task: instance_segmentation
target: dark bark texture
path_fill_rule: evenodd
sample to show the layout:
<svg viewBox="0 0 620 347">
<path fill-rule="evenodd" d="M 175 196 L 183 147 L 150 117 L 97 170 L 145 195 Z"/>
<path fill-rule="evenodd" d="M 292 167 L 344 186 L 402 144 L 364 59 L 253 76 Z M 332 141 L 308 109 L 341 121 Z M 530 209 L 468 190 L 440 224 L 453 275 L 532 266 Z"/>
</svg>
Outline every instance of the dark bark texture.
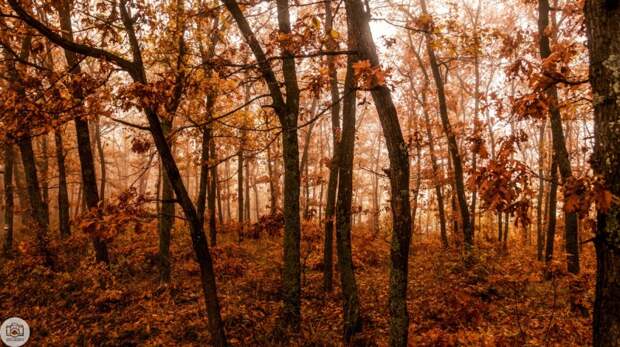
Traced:
<svg viewBox="0 0 620 347">
<path fill-rule="evenodd" d="M 593 93 L 595 140 L 595 145 L 592 163 L 594 171 L 604 179 L 606 187 L 616 198 L 620 195 L 620 180 L 618 174 L 620 170 L 620 84 L 620 2 L 616 0 L 585 0 L 585 13 L 590 61 L 590 81 Z M 597 272 L 593 323 L 593 346 L 620 347 L 620 205 L 615 201 L 608 210 L 598 210 L 595 244 L 597 257 Z"/>
</svg>

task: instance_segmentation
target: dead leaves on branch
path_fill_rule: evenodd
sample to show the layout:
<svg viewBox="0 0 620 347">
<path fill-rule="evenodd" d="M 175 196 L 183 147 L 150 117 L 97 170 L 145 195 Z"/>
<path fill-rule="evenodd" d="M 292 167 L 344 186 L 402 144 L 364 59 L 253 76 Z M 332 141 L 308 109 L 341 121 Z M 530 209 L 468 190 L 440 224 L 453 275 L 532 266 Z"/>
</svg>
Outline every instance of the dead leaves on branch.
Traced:
<svg viewBox="0 0 620 347">
<path fill-rule="evenodd" d="M 359 87 L 365 90 L 369 90 L 374 88 L 378 86 L 385 86 L 386 82 L 386 72 L 384 72 L 380 66 L 372 66 L 369 60 L 360 60 L 353 64 L 354 75 Z"/>
<path fill-rule="evenodd" d="M 153 215 L 146 210 L 145 206 L 148 201 L 146 197 L 138 194 L 135 188 L 131 189 L 118 195 L 117 197 L 110 201 L 100 203 L 98 208 L 89 210 L 81 215 L 74 223 L 80 230 L 93 237 L 97 237 L 106 240 L 112 240 L 119 234 L 132 230 L 136 233 L 140 233 L 144 231 L 144 225 L 153 221 Z"/>
</svg>

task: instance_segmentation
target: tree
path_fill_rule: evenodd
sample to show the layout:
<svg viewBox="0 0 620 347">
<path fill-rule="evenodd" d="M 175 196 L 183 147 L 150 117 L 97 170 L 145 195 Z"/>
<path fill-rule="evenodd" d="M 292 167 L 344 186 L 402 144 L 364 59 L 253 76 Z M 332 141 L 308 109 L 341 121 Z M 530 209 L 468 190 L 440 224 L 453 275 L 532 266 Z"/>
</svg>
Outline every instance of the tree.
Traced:
<svg viewBox="0 0 620 347">
<path fill-rule="evenodd" d="M 333 287 L 332 281 L 333 275 L 333 238 L 334 216 L 336 193 L 338 182 L 338 167 L 334 164 L 339 161 L 337 148 L 339 147 L 338 134 L 340 130 L 340 95 L 334 56 L 327 56 L 327 63 L 331 101 L 331 122 L 332 158 L 329 167 L 329 174 L 325 209 L 324 242 L 323 267 L 323 287 L 325 291 L 331 291 Z M 332 1 L 324 1 L 325 13 L 325 32 L 328 38 L 327 45 L 329 49 L 334 49 L 336 45 L 335 41 L 332 35 L 333 26 Z"/>
<path fill-rule="evenodd" d="M 339 153 L 337 155 L 338 184 L 336 206 L 336 243 L 338 258 L 338 266 L 340 274 L 343 297 L 344 327 L 344 339 L 346 343 L 350 342 L 352 335 L 361 329 L 360 306 L 359 302 L 357 284 L 353 267 L 351 236 L 351 227 L 353 183 L 353 163 L 355 139 L 356 97 L 356 85 L 354 69 L 357 59 L 354 55 L 349 55 L 347 61 L 347 67 L 343 92 L 342 137 L 336 149 Z M 353 33 L 351 22 L 349 17 L 348 44 L 350 50 L 357 50 L 357 39 Z"/>
<path fill-rule="evenodd" d="M 299 204 L 300 187 L 299 152 L 297 129 L 299 110 L 299 98 L 300 92 L 297 80 L 294 54 L 287 44 L 287 40 L 281 40 L 280 47 L 282 54 L 282 72 L 284 79 L 285 95 L 281 90 L 273 69 L 254 33 L 236 1 L 232 0 L 222 0 L 235 21 L 242 35 L 252 51 L 257 61 L 259 69 L 271 96 L 273 102 L 272 106 L 282 127 L 282 147 L 284 159 L 284 213 L 285 230 L 284 235 L 284 266 L 282 279 L 284 290 L 284 302 L 281 320 L 282 326 L 289 326 L 294 330 L 299 330 L 301 303 L 300 225 Z M 278 26 L 280 33 L 286 36 L 291 34 L 291 27 L 289 13 L 289 5 L 287 0 L 277 0 Z"/>
<path fill-rule="evenodd" d="M 469 253 L 473 247 L 474 233 L 466 197 L 465 192 L 462 161 L 455 135 L 452 128 L 449 118 L 444 83 L 440 70 L 438 61 L 433 46 L 433 41 L 430 28 L 427 28 L 425 33 L 426 39 L 426 47 L 432 74 L 437 91 L 437 95 L 439 107 L 439 112 L 444 133 L 448 141 L 448 148 L 454 169 L 454 180 L 456 191 L 456 196 L 458 203 L 458 208 L 460 215 L 460 222 L 463 230 L 465 251 Z M 425 0 L 420 1 L 423 15 L 428 16 Z"/>
<path fill-rule="evenodd" d="M 566 186 L 572 176 L 572 172 L 569 155 L 566 147 L 565 138 L 562 126 L 561 116 L 558 104 L 558 94 L 555 84 L 551 84 L 548 88 L 546 93 L 548 99 L 553 146 L 553 155 L 557 157 L 557 165 L 562 179 L 562 183 Z M 568 271 L 574 273 L 578 273 L 580 268 L 579 262 L 578 233 L 578 225 L 577 214 L 574 212 L 565 212 L 565 236 L 567 256 L 567 263 Z M 548 30 L 549 22 L 549 4 L 548 0 L 539 0 L 539 17 L 538 22 L 540 55 L 543 60 L 548 59 L 552 53 L 550 46 Z"/>
<path fill-rule="evenodd" d="M 81 165 L 82 183 L 86 204 L 89 209 L 94 210 L 98 208 L 100 200 L 97 185 L 94 161 L 88 120 L 77 116 L 74 121 L 77 136 L 78 150 Z M 57 10 L 60 21 L 60 25 L 62 32 L 62 38 L 68 41 L 73 41 L 73 31 L 71 21 L 71 2 L 67 0 L 63 0 L 58 3 Z M 97 260 L 109 264 L 109 257 L 106 243 L 97 236 L 93 236 L 93 242 Z M 78 75 L 82 72 L 78 58 L 73 51 L 65 48 L 65 55 L 69 73 Z M 84 97 L 83 93 L 78 84 L 73 91 L 74 97 L 79 100 Z"/>
<path fill-rule="evenodd" d="M 175 192 L 176 197 L 180 204 L 189 223 L 193 248 L 200 267 L 202 287 L 205 298 L 209 320 L 209 328 L 212 335 L 213 343 L 217 346 L 223 346 L 227 344 L 220 312 L 212 260 L 204 233 L 203 226 L 180 175 L 179 170 L 167 140 L 160 120 L 156 110 L 151 106 L 145 106 L 144 110 L 155 145 L 159 153 L 162 164 Z M 100 59 L 107 59 L 128 73 L 136 83 L 143 85 L 148 84 L 146 73 L 142 58 L 140 46 L 138 41 L 128 3 L 122 0 L 118 5 L 118 10 L 127 35 L 133 57 L 131 61 L 106 50 L 78 43 L 59 35 L 26 12 L 17 0 L 8 0 L 12 8 L 23 21 L 53 42 L 72 52 Z"/>
<path fill-rule="evenodd" d="M 595 141 L 592 165 L 594 172 L 602 178 L 605 190 L 604 195 L 616 197 L 620 196 L 620 180 L 618 176 L 620 169 L 620 158 L 617 153 L 620 146 L 620 133 L 617 127 L 620 117 L 620 5 L 619 1 L 601 0 L 586 0 L 585 5 L 585 19 L 590 61 L 590 83 L 592 87 L 594 112 Z M 620 207 L 616 202 L 598 209 L 595 242 L 597 261 L 597 269 L 593 324 L 593 346 L 620 346 L 620 272 Z"/>
<path fill-rule="evenodd" d="M 377 75 L 375 74 L 371 92 L 380 121 L 388 150 L 390 166 L 389 172 L 391 191 L 391 203 L 393 226 L 391 246 L 390 290 L 389 297 L 390 327 L 390 345 L 395 346 L 406 346 L 409 322 L 406 302 L 407 292 L 409 247 L 411 235 L 411 220 L 409 196 L 409 161 L 408 150 L 402 134 L 397 114 L 389 88 L 383 83 L 377 83 Z M 345 4 L 349 26 L 357 45 L 357 56 L 360 61 L 367 61 L 372 69 L 382 74 L 380 70 L 380 63 L 370 29 L 369 23 L 370 15 L 364 9 L 361 0 L 345 0 Z"/>
</svg>

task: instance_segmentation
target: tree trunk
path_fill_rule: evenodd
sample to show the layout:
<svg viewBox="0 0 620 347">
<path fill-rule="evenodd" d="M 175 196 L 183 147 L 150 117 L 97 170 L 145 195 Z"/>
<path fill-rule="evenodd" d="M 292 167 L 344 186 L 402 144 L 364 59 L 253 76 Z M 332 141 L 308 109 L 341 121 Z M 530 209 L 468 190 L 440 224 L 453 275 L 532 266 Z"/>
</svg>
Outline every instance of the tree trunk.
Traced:
<svg viewBox="0 0 620 347">
<path fill-rule="evenodd" d="M 245 205 L 244 210 L 245 216 L 244 220 L 245 220 L 247 224 L 251 223 L 251 201 L 249 191 L 250 193 L 250 175 L 251 157 L 247 157 L 245 161 L 245 168 L 244 187 Z"/>
<path fill-rule="evenodd" d="M 309 148 L 312 137 L 312 133 L 316 122 L 312 122 L 308 127 L 305 134 L 300 167 L 300 171 L 304 171 L 304 177 L 303 181 L 304 185 L 304 210 L 303 212 L 304 220 L 309 220 L 310 216 L 309 201 L 310 201 L 309 194 L 309 182 L 310 184 L 309 175 L 309 165 L 308 160 L 309 152 Z M 319 99 L 315 96 L 312 100 L 312 103 L 309 116 L 310 116 L 310 120 L 314 118 L 318 104 Z"/>
<path fill-rule="evenodd" d="M 44 258 L 47 266 L 54 266 L 54 261 L 51 253 L 48 247 L 49 240 L 47 236 L 49 224 L 48 216 L 46 212 L 46 208 L 42 196 L 38 178 L 34 153 L 30 134 L 27 133 L 23 138 L 18 141 L 18 146 L 20 150 L 24 172 L 30 210 L 33 218 L 35 233 L 38 250 Z"/>
<path fill-rule="evenodd" d="M 244 134 L 243 133 L 239 136 L 241 138 L 237 155 L 237 212 L 237 216 L 239 227 L 238 243 L 239 241 L 240 243 L 243 237 L 244 223 L 244 216 L 245 218 L 244 209 L 244 191 L 243 187 L 244 179 L 243 171 L 244 171 L 243 165 L 244 161 L 243 148 L 244 144 L 243 143 Z"/>
<path fill-rule="evenodd" d="M 48 147 L 48 134 L 42 135 L 39 143 L 40 145 L 41 158 L 39 162 L 41 174 L 41 190 L 43 202 L 45 209 L 46 217 L 49 222 L 49 170 Z"/>
<path fill-rule="evenodd" d="M 448 142 L 448 148 L 454 169 L 454 178 L 456 189 L 456 194 L 460 216 L 460 222 L 462 223 L 465 251 L 469 254 L 473 246 L 473 232 L 470 215 L 465 194 L 462 162 L 455 136 L 449 119 L 446 98 L 444 88 L 444 84 L 437 59 L 434 51 L 431 33 L 427 31 L 426 35 L 426 46 L 432 73 L 436 86 L 441 120 L 444 132 Z M 421 4 L 423 13 L 427 13 L 425 0 L 421 0 Z"/>
<path fill-rule="evenodd" d="M 70 235 L 70 210 L 67 186 L 67 182 L 65 162 L 65 157 L 63 141 L 61 129 L 55 129 L 54 133 L 56 157 L 59 177 L 58 203 L 58 209 L 59 229 L 61 238 L 65 238 Z"/>
<path fill-rule="evenodd" d="M 448 248 L 449 244 L 447 233 L 445 211 L 444 207 L 442 186 L 440 180 L 442 176 L 437 161 L 433 137 L 431 129 L 431 123 L 430 118 L 426 104 L 426 90 L 423 90 L 422 94 L 423 108 L 423 113 L 425 118 L 426 132 L 429 143 L 429 152 L 433 176 L 433 180 L 438 210 L 440 226 L 440 234 L 443 248 Z"/>
<path fill-rule="evenodd" d="M 391 260 L 389 297 L 390 325 L 389 341 L 391 346 L 406 346 L 409 323 L 406 301 L 407 297 L 408 267 L 409 246 L 411 234 L 411 222 L 409 192 L 409 159 L 407 147 L 402 134 L 397 114 L 389 88 L 384 84 L 374 86 L 371 91 L 386 141 L 390 165 L 389 171 L 391 190 L 391 208 L 393 221 L 392 225 L 393 229 L 390 254 Z M 370 15 L 364 11 L 361 0 L 344 0 L 350 29 L 358 46 L 358 60 L 369 60 L 371 67 L 380 68 L 380 63 L 370 29 L 369 23 Z"/>
<path fill-rule="evenodd" d="M 280 48 L 282 55 L 282 73 L 284 80 L 285 95 L 283 94 L 271 64 L 236 1 L 232 0 L 223 0 L 225 5 L 236 22 L 246 42 L 250 47 L 256 59 L 263 78 L 270 92 L 273 107 L 282 127 L 282 143 L 284 163 L 284 220 L 284 266 L 282 274 L 283 290 L 283 307 L 280 322 L 281 327 L 290 327 L 295 331 L 299 331 L 301 318 L 301 283 L 299 198 L 300 192 L 299 149 L 297 131 L 299 111 L 299 99 L 300 91 L 298 86 L 294 53 L 282 42 Z M 285 35 L 289 35 L 291 31 L 289 8 L 288 0 L 277 0 L 278 26 L 280 32 Z"/>
<path fill-rule="evenodd" d="M 160 170 L 163 169 L 161 173 L 162 183 L 162 195 L 161 208 L 158 225 L 159 239 L 159 249 L 160 281 L 166 283 L 170 281 L 171 277 L 170 251 L 171 233 L 174 224 L 175 214 L 175 196 L 172 184 L 166 174 L 164 165 L 162 165 Z M 173 146 L 171 139 L 168 138 L 171 131 L 172 125 L 171 121 L 162 118 L 161 125 L 163 133 L 166 138 L 171 151 Z"/>
<path fill-rule="evenodd" d="M 4 188 L 5 198 L 4 225 L 5 237 L 3 245 L 3 252 L 5 256 L 11 256 L 13 251 L 14 213 L 14 204 L 13 183 L 14 161 L 14 153 L 12 144 L 4 144 Z"/>
<path fill-rule="evenodd" d="M 216 214 L 216 193 L 217 197 L 218 211 L 221 213 L 219 219 L 222 224 L 221 207 L 221 201 L 219 197 L 219 191 L 217 187 L 217 164 L 215 140 L 211 135 L 211 127 L 208 128 L 210 140 L 209 144 L 211 157 L 213 164 L 211 165 L 208 190 L 208 201 L 209 223 L 209 232 L 211 245 L 216 247 L 217 239 Z"/>
<path fill-rule="evenodd" d="M 555 84 L 551 84 L 546 91 L 549 102 L 550 119 L 554 152 L 557 157 L 557 162 L 562 180 L 562 184 L 566 186 L 572 176 L 570 160 L 562 127 L 562 123 L 561 116 L 558 104 L 558 96 L 557 89 Z M 567 257 L 567 267 L 569 272 L 574 273 L 579 273 L 580 269 L 578 243 L 579 245 L 577 212 L 565 213 L 565 237 Z M 541 58 L 544 60 L 552 54 L 548 36 L 549 14 L 550 8 L 548 0 L 539 0 L 539 5 L 538 9 L 539 13 L 538 23 L 539 41 L 539 47 Z"/>
<path fill-rule="evenodd" d="M 338 264 L 342 288 L 344 320 L 344 337 L 345 343 L 349 343 L 353 335 L 361 329 L 361 323 L 359 302 L 357 286 L 353 266 L 351 239 L 351 217 L 353 181 L 353 166 L 355 135 L 356 97 L 353 65 L 355 60 L 349 55 L 345 80 L 343 106 L 343 127 L 342 138 L 339 145 L 339 159 L 338 168 L 339 176 L 338 191 L 336 203 L 336 245 L 338 257 Z M 353 39 L 349 35 L 349 48 L 351 51 L 355 47 Z"/>
<path fill-rule="evenodd" d="M 543 214 L 544 192 L 545 187 L 544 180 L 544 160 L 545 156 L 544 145 L 544 141 L 546 126 L 546 120 L 544 120 L 539 129 L 539 153 L 538 168 L 539 184 L 537 198 L 537 209 L 536 211 L 537 215 L 536 219 L 537 235 L 537 257 L 539 261 L 543 260 L 544 237 L 543 230 L 543 221 L 544 217 Z"/>
<path fill-rule="evenodd" d="M 620 157 L 617 152 L 620 147 L 620 133 L 617 128 L 620 121 L 620 2 L 616 0 L 586 0 L 585 14 L 590 60 L 590 81 L 594 97 L 594 117 L 595 143 L 592 164 L 595 174 L 601 175 L 604 180 L 605 187 L 616 201 L 612 203 L 608 209 L 598 209 L 595 244 L 597 257 L 597 272 L 593 324 L 593 345 L 597 347 L 620 346 L 620 208 L 616 198 L 620 195 Z"/>
<path fill-rule="evenodd" d="M 199 185 L 199 193 L 197 199 L 197 211 L 204 224 L 205 205 L 208 204 L 207 208 L 209 215 L 209 233 L 211 246 L 215 246 L 216 242 L 217 234 L 215 216 L 216 175 L 217 167 L 214 160 L 210 156 L 215 154 L 215 144 L 212 135 L 211 125 L 209 124 L 202 129 L 201 167 Z M 206 105 L 207 119 L 212 119 L 213 110 L 216 96 L 210 93 L 207 97 Z"/>
<path fill-rule="evenodd" d="M 101 200 L 105 200 L 105 196 L 107 181 L 107 173 L 105 160 L 105 156 L 102 139 L 101 128 L 101 120 L 99 116 L 95 123 L 95 139 L 98 155 L 99 156 L 101 177 L 100 186 L 100 196 Z"/>
<path fill-rule="evenodd" d="M 503 248 L 506 252 L 508 248 L 508 238 L 510 226 L 510 213 L 506 212 L 505 211 L 504 217 L 505 215 L 505 220 L 503 224 L 504 228 L 503 237 Z"/>
<path fill-rule="evenodd" d="M 74 119 L 77 137 L 78 152 L 81 166 L 83 192 L 88 209 L 94 209 L 98 208 L 99 202 L 99 198 L 95 173 L 94 161 L 91 149 L 91 144 L 88 121 L 89 120 L 78 117 Z M 69 0 L 63 0 L 58 5 L 58 12 L 63 38 L 73 42 L 73 35 L 70 10 L 71 6 Z M 109 257 L 106 242 L 95 236 L 93 242 L 95 250 L 96 260 L 104 263 L 109 264 Z M 81 70 L 79 62 L 75 53 L 65 48 L 64 53 L 71 74 L 80 74 Z M 78 87 L 72 91 L 76 99 L 83 99 L 82 90 Z"/>
<path fill-rule="evenodd" d="M 548 197 L 548 210 L 547 233 L 546 237 L 545 260 L 548 267 L 553 257 L 554 249 L 555 234 L 556 224 L 557 202 L 558 176 L 557 173 L 558 168 L 557 157 L 553 156 L 550 173 L 551 179 Z"/>
<path fill-rule="evenodd" d="M 332 158 L 329 165 L 329 175 L 327 187 L 325 209 L 323 269 L 323 289 L 328 292 L 333 289 L 333 245 L 334 219 L 336 192 L 338 183 L 338 151 L 339 145 L 338 133 L 340 130 L 340 96 L 335 59 L 333 56 L 327 56 L 327 63 L 330 86 L 331 102 L 331 123 L 332 145 Z M 333 26 L 332 0 L 324 1 L 325 15 L 325 32 L 328 39 L 327 44 L 329 49 L 333 49 L 336 45 L 332 37 L 331 33 Z"/>
<path fill-rule="evenodd" d="M 500 246 L 502 244 L 503 232 L 503 224 L 502 213 L 501 211 L 497 211 L 497 216 L 498 234 L 498 240 Z"/>
</svg>

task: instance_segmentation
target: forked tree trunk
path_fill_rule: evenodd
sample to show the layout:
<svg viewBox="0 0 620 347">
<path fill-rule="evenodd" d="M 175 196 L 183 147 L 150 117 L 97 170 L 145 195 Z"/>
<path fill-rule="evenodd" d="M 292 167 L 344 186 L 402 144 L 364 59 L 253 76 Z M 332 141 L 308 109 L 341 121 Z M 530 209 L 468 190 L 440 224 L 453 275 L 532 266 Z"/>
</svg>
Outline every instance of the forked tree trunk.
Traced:
<svg viewBox="0 0 620 347">
<path fill-rule="evenodd" d="M 408 261 L 411 232 L 411 222 L 409 192 L 409 158 L 407 146 L 404 140 L 396 111 L 389 87 L 383 84 L 372 87 L 371 92 L 379 117 L 386 143 L 390 165 L 389 173 L 391 190 L 391 199 L 392 225 L 393 229 L 390 254 L 391 261 L 389 299 L 390 325 L 389 341 L 392 346 L 406 346 L 409 323 L 407 307 Z M 365 11 L 361 0 L 345 0 L 345 4 L 350 30 L 356 41 L 359 60 L 368 60 L 372 68 L 380 68 L 380 63 L 369 25 L 370 15 Z"/>
<path fill-rule="evenodd" d="M 546 90 L 549 103 L 550 120 L 554 153 L 557 158 L 557 162 L 563 185 L 567 184 L 572 176 L 571 166 L 562 125 L 557 89 L 554 82 Z M 569 213 L 565 212 L 564 225 L 568 271 L 572 273 L 579 273 L 580 269 L 579 256 L 578 218 L 576 212 Z M 548 0 L 539 0 L 539 5 L 538 9 L 539 13 L 538 23 L 539 41 L 539 47 L 541 58 L 544 60 L 552 54 L 548 34 L 549 16 L 550 8 Z"/>
</svg>

